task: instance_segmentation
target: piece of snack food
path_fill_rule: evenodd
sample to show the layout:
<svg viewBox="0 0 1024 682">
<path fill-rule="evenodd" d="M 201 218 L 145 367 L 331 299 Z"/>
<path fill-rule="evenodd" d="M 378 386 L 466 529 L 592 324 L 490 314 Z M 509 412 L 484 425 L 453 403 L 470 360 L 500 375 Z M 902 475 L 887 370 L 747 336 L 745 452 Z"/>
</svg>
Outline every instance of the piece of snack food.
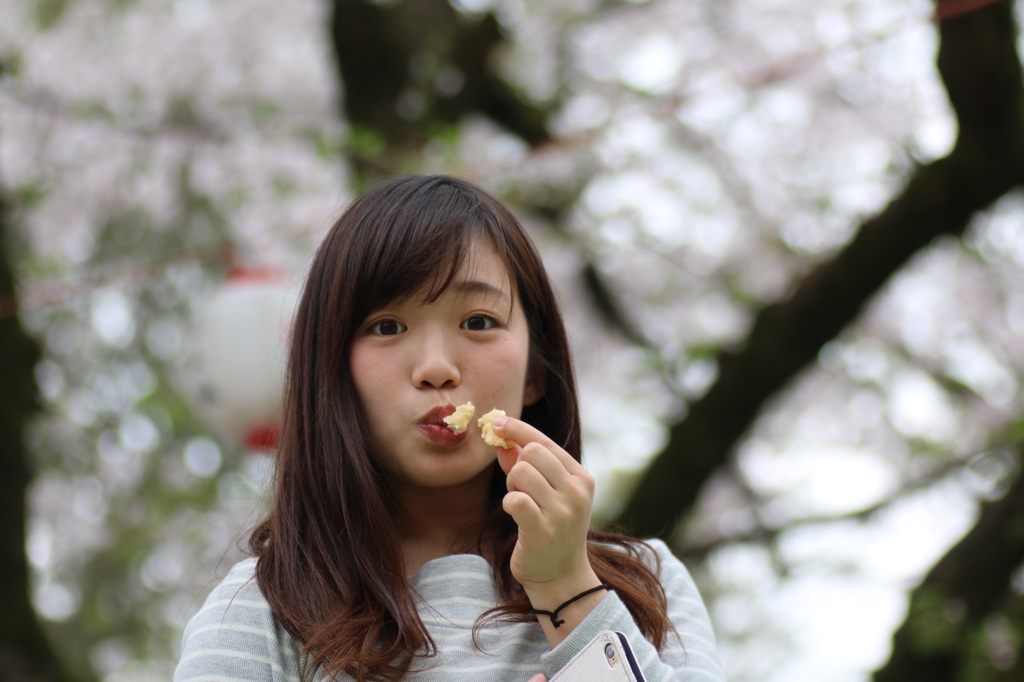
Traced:
<svg viewBox="0 0 1024 682">
<path fill-rule="evenodd" d="M 458 406 L 452 414 L 444 418 L 443 420 L 454 434 L 460 434 L 464 432 L 473 416 L 475 411 L 474 405 L 469 401 L 465 404 Z"/>
<path fill-rule="evenodd" d="M 477 424 L 482 428 L 482 437 L 486 444 L 507 449 L 514 447 L 515 443 L 505 439 L 495 434 L 491 422 L 495 417 L 502 416 L 506 414 L 503 410 L 497 409 L 493 409 L 478 419 Z"/>
</svg>

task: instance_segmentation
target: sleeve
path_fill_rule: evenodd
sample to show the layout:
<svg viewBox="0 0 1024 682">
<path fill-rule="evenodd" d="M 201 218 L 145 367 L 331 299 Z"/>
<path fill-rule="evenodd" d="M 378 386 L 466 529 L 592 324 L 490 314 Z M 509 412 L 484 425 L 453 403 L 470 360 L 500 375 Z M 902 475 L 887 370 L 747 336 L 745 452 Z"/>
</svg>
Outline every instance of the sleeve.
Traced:
<svg viewBox="0 0 1024 682">
<path fill-rule="evenodd" d="M 641 633 L 624 603 L 613 591 L 601 601 L 562 643 L 542 656 L 548 678 L 566 665 L 571 658 L 602 630 L 618 631 L 626 635 L 647 682 L 726 682 L 720 662 L 714 633 L 706 607 L 692 578 L 686 568 L 661 541 L 649 541 L 660 561 L 660 576 L 667 600 L 669 617 L 680 636 L 669 635 L 660 653 Z"/>
<path fill-rule="evenodd" d="M 253 574 L 255 559 L 237 564 L 228 575 L 211 593 L 201 608 L 186 626 L 183 636 L 181 656 L 173 676 L 175 682 L 299 682 L 299 646 L 277 622 L 268 604 L 260 591 Z"/>
</svg>

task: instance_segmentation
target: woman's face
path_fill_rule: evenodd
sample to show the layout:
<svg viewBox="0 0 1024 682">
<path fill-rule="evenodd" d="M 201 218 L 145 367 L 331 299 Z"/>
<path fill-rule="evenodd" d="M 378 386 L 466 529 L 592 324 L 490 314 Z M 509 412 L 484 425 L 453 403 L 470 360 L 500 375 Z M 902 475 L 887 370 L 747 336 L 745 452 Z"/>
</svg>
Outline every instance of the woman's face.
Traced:
<svg viewBox="0 0 1024 682">
<path fill-rule="evenodd" d="M 474 423 L 462 434 L 454 435 L 442 421 L 458 405 L 472 401 L 479 415 L 498 407 L 512 416 L 520 417 L 523 406 L 540 398 L 537 388 L 528 383 L 529 333 L 525 315 L 512 287 L 508 270 L 488 241 L 476 239 L 465 262 L 444 294 L 434 302 L 424 303 L 426 292 L 418 292 L 407 300 L 390 304 L 371 313 L 357 330 L 350 356 L 352 377 L 378 453 L 385 468 L 393 475 L 394 485 L 415 488 L 443 489 L 470 483 L 488 484 L 496 450 L 483 442 Z"/>
</svg>

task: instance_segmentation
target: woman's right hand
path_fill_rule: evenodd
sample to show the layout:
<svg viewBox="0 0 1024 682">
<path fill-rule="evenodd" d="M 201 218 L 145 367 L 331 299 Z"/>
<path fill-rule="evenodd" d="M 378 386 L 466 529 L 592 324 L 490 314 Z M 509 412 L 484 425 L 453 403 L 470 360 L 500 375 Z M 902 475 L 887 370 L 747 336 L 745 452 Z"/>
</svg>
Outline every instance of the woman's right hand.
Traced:
<svg viewBox="0 0 1024 682">
<path fill-rule="evenodd" d="M 571 607 L 559 613 L 559 623 L 546 616 L 540 617 L 540 624 L 551 646 L 557 646 L 607 594 L 603 591 L 593 592 L 601 583 L 590 564 L 587 546 L 595 486 L 593 477 L 569 454 L 532 425 L 510 417 L 498 417 L 492 421 L 496 434 L 515 443 L 512 449 L 497 448 L 498 463 L 507 475 L 508 492 L 503 499 L 503 508 L 513 517 L 519 528 L 518 540 L 511 556 L 510 571 L 523 587 L 534 609 L 550 613 L 571 600 Z"/>
<path fill-rule="evenodd" d="M 503 507 L 515 520 L 519 529 L 519 538 L 511 558 L 511 572 L 531 597 L 548 596 L 552 601 L 533 605 L 539 608 L 553 608 L 566 599 L 599 583 L 589 563 L 587 544 L 595 487 L 594 479 L 575 459 L 536 428 L 520 420 L 502 416 L 492 422 L 496 433 L 516 444 L 510 449 L 497 448 L 498 463 L 506 473 L 508 492 L 503 499 Z M 563 582 L 564 595 L 558 589 Z"/>
</svg>

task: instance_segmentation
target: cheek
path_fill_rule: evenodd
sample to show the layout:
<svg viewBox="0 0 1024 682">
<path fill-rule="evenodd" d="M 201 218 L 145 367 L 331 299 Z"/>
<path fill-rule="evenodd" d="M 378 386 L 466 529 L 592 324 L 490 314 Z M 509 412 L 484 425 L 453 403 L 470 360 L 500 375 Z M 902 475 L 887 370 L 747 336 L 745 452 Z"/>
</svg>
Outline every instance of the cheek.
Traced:
<svg viewBox="0 0 1024 682">
<path fill-rule="evenodd" d="M 353 385 L 360 400 L 364 404 L 372 404 L 386 400 L 383 389 L 386 384 L 386 373 L 388 365 L 379 355 L 367 349 L 361 347 L 357 344 L 352 349 L 349 365 Z"/>
<path fill-rule="evenodd" d="M 511 389 L 522 390 L 526 380 L 529 356 L 528 343 L 524 343 L 517 339 L 493 345 L 485 358 L 481 357 L 476 360 L 481 373 L 494 383 L 494 387 L 501 386 L 504 393 Z"/>
</svg>

